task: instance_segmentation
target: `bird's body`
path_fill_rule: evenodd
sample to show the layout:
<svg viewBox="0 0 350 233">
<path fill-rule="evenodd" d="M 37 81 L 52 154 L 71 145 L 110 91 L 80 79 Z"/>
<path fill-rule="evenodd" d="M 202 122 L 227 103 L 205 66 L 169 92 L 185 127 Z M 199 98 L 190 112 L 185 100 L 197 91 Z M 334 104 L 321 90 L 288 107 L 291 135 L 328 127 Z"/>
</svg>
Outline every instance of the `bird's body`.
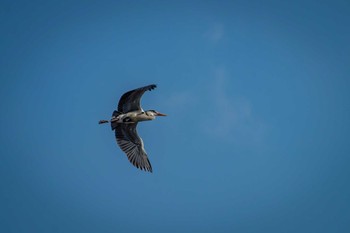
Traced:
<svg viewBox="0 0 350 233">
<path fill-rule="evenodd" d="M 115 130 L 115 134 L 117 142 L 120 147 L 126 154 L 129 160 L 133 165 L 142 170 L 146 170 L 152 172 L 152 167 L 148 159 L 144 146 L 142 139 L 138 135 L 136 129 L 138 122 L 153 120 L 158 116 L 167 116 L 154 110 L 145 111 L 141 108 L 140 103 L 141 98 L 145 91 L 154 89 L 157 86 L 153 84 L 147 86 L 136 89 L 123 94 L 118 104 L 118 109 L 113 112 L 112 117 L 110 121 L 106 120 L 102 120 L 98 123 L 101 124 L 110 122 L 112 130 Z"/>
<path fill-rule="evenodd" d="M 122 123 L 136 123 L 142 121 L 146 121 L 153 120 L 155 119 L 155 115 L 151 112 L 150 111 L 136 110 L 137 111 L 133 111 L 123 114 L 121 114 L 115 117 L 112 117 L 111 122 Z"/>
</svg>

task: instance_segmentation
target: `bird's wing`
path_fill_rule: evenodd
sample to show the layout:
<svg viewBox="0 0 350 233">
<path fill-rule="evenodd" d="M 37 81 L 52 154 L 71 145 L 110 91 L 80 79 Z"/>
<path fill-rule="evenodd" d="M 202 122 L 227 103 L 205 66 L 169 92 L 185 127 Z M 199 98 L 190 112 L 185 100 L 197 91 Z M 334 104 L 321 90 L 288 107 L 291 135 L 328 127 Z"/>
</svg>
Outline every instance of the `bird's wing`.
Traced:
<svg viewBox="0 0 350 233">
<path fill-rule="evenodd" d="M 142 139 L 138 136 L 136 128 L 137 122 L 132 124 L 118 124 L 115 129 L 115 134 L 117 143 L 120 147 L 126 154 L 130 162 L 139 169 L 147 171 L 152 172 L 152 167 L 146 153 Z"/>
<path fill-rule="evenodd" d="M 132 111 L 141 110 L 140 101 L 141 98 L 145 91 L 150 91 L 157 87 L 155 86 L 157 85 L 154 84 L 146 86 L 133 90 L 132 90 L 123 94 L 119 101 L 118 106 L 118 111 L 124 113 Z"/>
</svg>

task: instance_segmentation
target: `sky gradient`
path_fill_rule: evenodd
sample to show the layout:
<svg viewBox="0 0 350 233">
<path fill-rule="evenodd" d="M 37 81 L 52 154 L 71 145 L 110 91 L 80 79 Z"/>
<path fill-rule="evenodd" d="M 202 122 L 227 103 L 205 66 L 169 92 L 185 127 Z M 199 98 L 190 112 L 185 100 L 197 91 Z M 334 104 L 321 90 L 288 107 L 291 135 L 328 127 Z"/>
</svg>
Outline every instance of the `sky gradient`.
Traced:
<svg viewBox="0 0 350 233">
<path fill-rule="evenodd" d="M 115 232 L 140 232 L 151 233 L 166 232 L 271 233 L 350 232 L 350 140 L 350 26 L 350 3 L 346 1 L 296 1 L 0 1 L 0 61 L 1 153 L 0 231 L 9 233 L 52 232 Z M 140 123 L 137 130 L 144 141 L 154 173 L 147 173 L 134 168 L 117 145 L 109 126 L 96 124 L 101 119 L 109 119 L 121 95 L 126 91 L 153 83 L 159 85 L 155 91 L 145 93 L 141 102 L 144 109 L 153 109 L 169 115 L 151 122 Z"/>
</svg>

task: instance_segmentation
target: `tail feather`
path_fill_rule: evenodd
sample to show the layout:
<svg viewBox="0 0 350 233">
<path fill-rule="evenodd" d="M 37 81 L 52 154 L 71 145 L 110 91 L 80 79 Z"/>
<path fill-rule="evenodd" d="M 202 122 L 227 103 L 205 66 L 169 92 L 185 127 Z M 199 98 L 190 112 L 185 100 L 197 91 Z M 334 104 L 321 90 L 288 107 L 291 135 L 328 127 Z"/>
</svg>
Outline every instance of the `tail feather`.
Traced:
<svg viewBox="0 0 350 233">
<path fill-rule="evenodd" d="M 115 110 L 112 115 L 112 117 L 116 117 L 122 114 L 123 114 L 123 113 L 116 110 Z"/>
<path fill-rule="evenodd" d="M 123 113 L 116 110 L 115 110 L 112 115 L 112 119 L 117 117 L 122 114 L 123 114 Z M 114 130 L 115 130 L 118 124 L 119 123 L 115 122 L 111 121 L 111 129 Z"/>
</svg>

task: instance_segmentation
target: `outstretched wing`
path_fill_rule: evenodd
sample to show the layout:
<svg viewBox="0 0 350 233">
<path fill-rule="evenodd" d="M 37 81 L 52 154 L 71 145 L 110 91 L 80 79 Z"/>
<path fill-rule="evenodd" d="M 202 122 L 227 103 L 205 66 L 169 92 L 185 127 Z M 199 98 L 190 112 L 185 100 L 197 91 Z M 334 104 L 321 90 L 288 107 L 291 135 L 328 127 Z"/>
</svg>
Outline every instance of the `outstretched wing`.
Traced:
<svg viewBox="0 0 350 233">
<path fill-rule="evenodd" d="M 119 101 L 118 106 L 118 111 L 124 113 L 132 111 L 141 110 L 140 101 L 141 98 L 145 91 L 150 91 L 156 88 L 156 86 L 157 85 L 154 84 L 150 85 L 133 90 L 130 91 L 123 94 Z"/>
<path fill-rule="evenodd" d="M 126 154 L 129 160 L 133 165 L 142 170 L 152 172 L 152 167 L 146 153 L 142 139 L 138 136 L 136 128 L 137 122 L 133 124 L 118 124 L 115 129 L 115 134 L 117 143 L 120 147 Z"/>
</svg>

